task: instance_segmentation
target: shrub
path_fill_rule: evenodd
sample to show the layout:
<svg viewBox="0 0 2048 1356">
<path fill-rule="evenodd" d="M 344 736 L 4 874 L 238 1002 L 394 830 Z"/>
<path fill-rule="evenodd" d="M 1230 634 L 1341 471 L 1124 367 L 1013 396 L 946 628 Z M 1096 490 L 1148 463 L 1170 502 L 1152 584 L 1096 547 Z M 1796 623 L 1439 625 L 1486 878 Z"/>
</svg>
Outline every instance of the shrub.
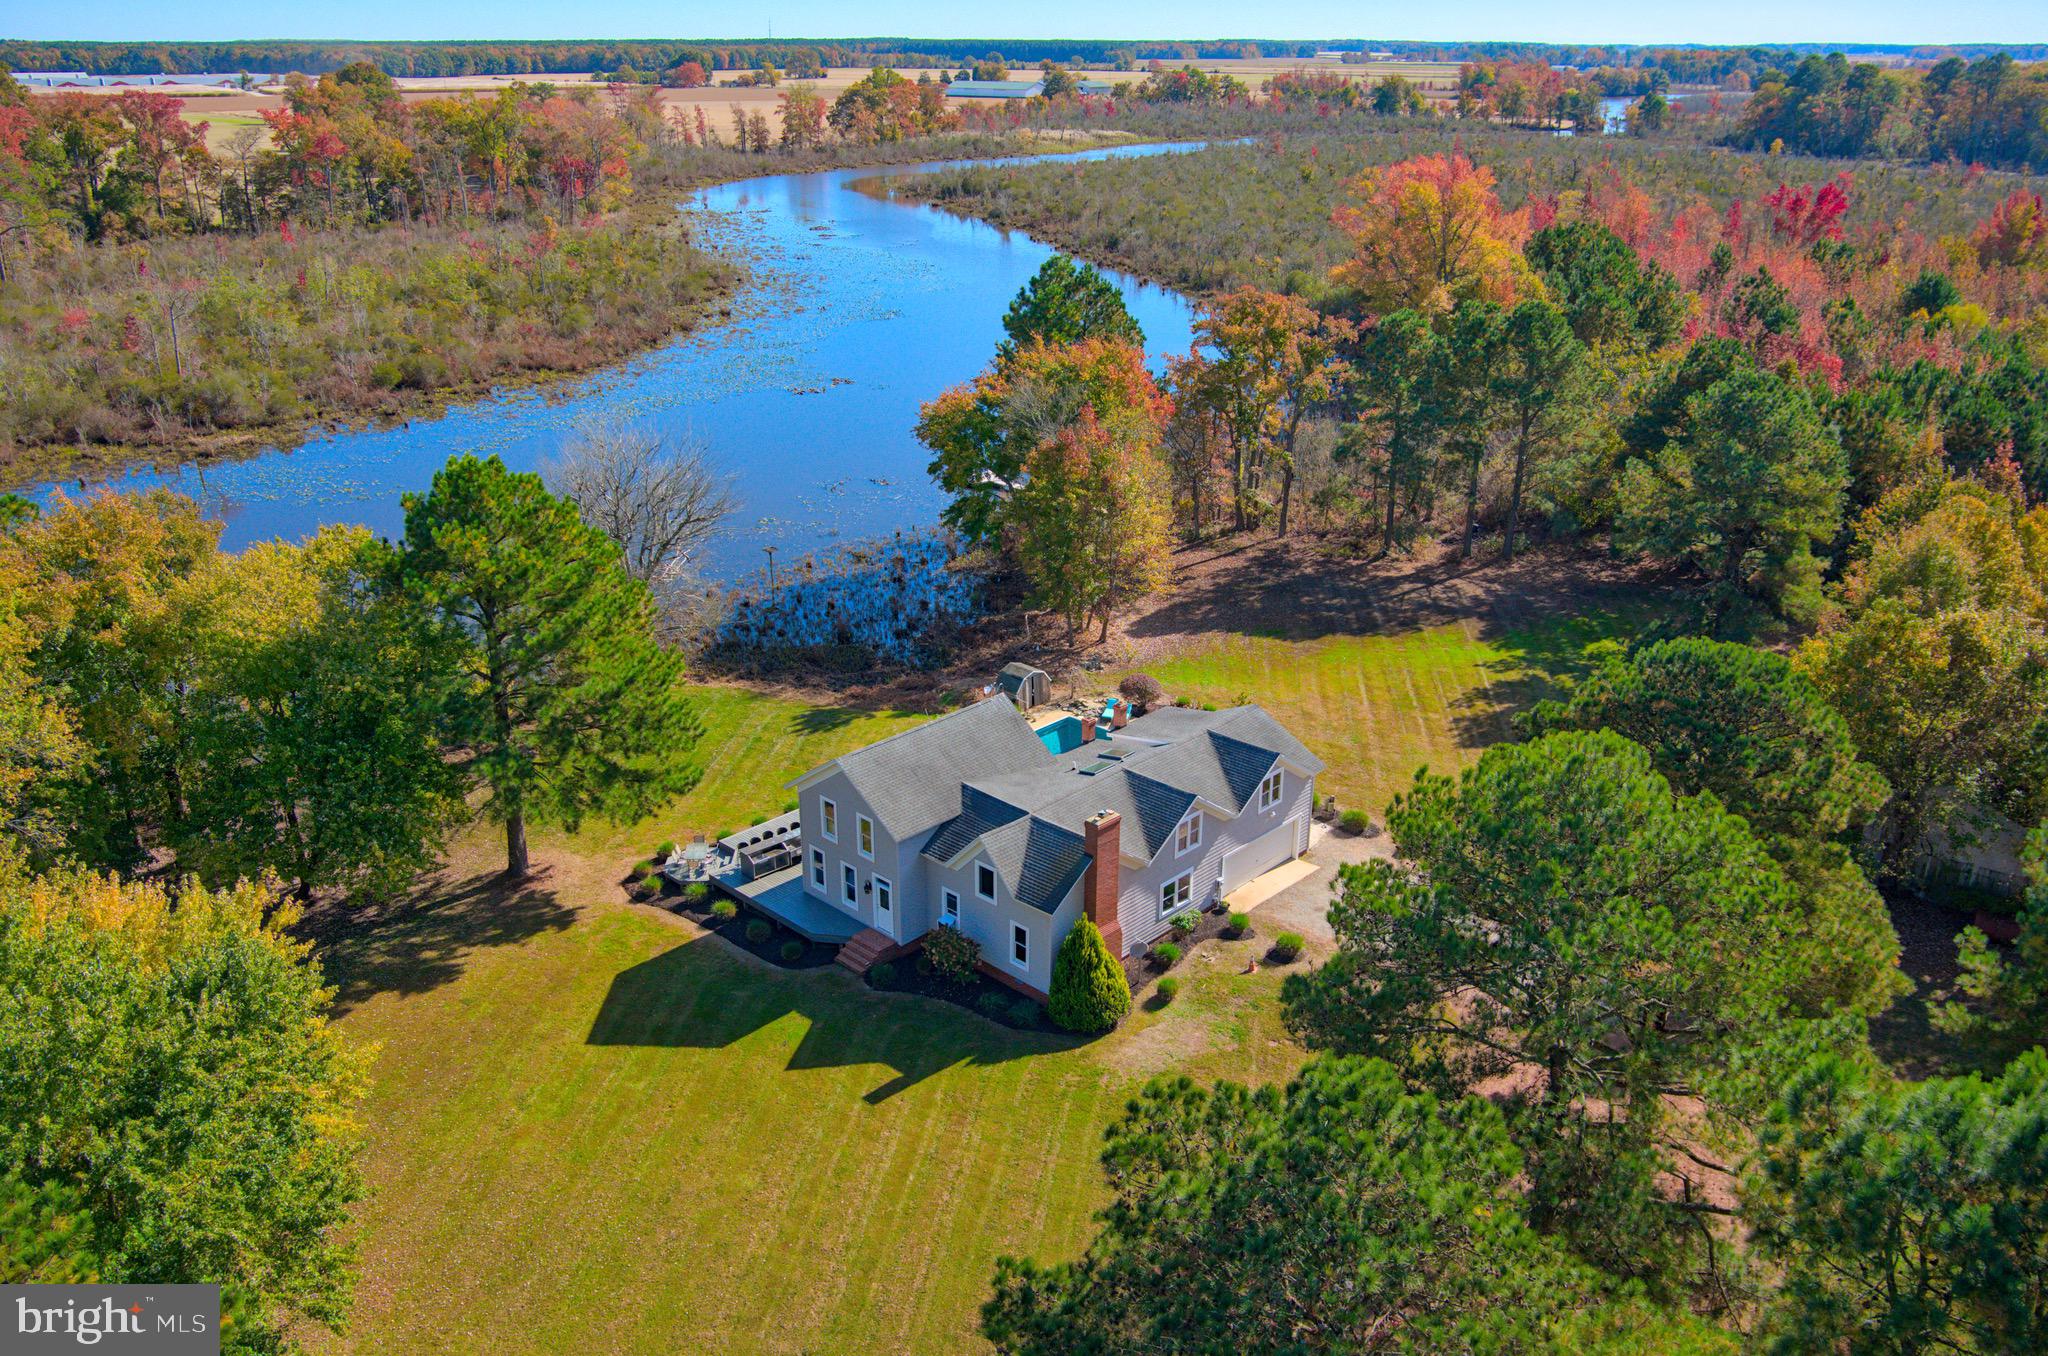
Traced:
<svg viewBox="0 0 2048 1356">
<path fill-rule="evenodd" d="M 712 915 L 722 921 L 728 921 L 737 916 L 737 906 L 733 901 L 726 899 L 720 899 L 713 902 L 710 909 Z"/>
<path fill-rule="evenodd" d="M 711 893 L 709 885 L 700 881 L 686 884 L 682 889 L 681 893 L 684 899 L 694 904 L 701 904 Z M 731 900 L 719 901 L 731 905 Z"/>
<path fill-rule="evenodd" d="M 1131 673 L 1119 683 L 1119 694 L 1135 703 L 1142 703 L 1148 706 L 1155 705 L 1164 699 L 1164 688 L 1155 678 L 1143 673 Z"/>
<path fill-rule="evenodd" d="M 1185 911 L 1174 916 L 1171 920 L 1170 925 L 1173 930 L 1182 937 L 1186 938 L 1195 932 L 1199 924 L 1199 916 L 1193 911 Z"/>
<path fill-rule="evenodd" d="M 757 826 L 766 822 L 770 816 L 764 814 L 756 816 L 749 821 L 749 826 Z"/>
<path fill-rule="evenodd" d="M 655 855 L 657 859 L 665 861 L 675 853 L 676 845 L 673 840 L 665 840 L 656 850 Z"/>
<path fill-rule="evenodd" d="M 1156 986 L 1156 991 L 1161 1001 L 1171 1003 L 1179 991 L 1181 983 L 1180 978 L 1173 976 L 1161 977 Z"/>
<path fill-rule="evenodd" d="M 1274 956 L 1282 962 L 1290 962 L 1297 958 L 1305 947 L 1305 940 L 1300 934 L 1292 932 L 1281 932 L 1275 939 L 1272 949 Z"/>
<path fill-rule="evenodd" d="M 894 962 L 884 961 L 876 964 L 869 971 L 870 982 L 877 987 L 888 987 L 896 981 L 897 971 Z"/>
<path fill-rule="evenodd" d="M 1219 709 L 1214 702 L 1206 702 L 1201 704 L 1201 709 L 1206 712 L 1214 712 Z"/>
<path fill-rule="evenodd" d="M 1150 954 L 1154 962 L 1162 969 L 1170 969 L 1182 958 L 1181 946 L 1171 942 L 1161 942 L 1153 947 Z"/>
<path fill-rule="evenodd" d="M 1187 708 L 1191 706 L 1191 699 L 1185 696 L 1176 697 L 1173 704 L 1178 708 Z"/>
<path fill-rule="evenodd" d="M 658 872 L 651 871 L 642 876 L 639 883 L 642 889 L 650 893 L 658 893 L 662 886 L 663 878 Z"/>
<path fill-rule="evenodd" d="M 804 945 L 799 939 L 791 938 L 783 943 L 780 949 L 781 959 L 786 963 L 793 963 L 803 958 L 805 949 Z"/>
<path fill-rule="evenodd" d="M 1121 964 L 1112 956 L 1098 928 L 1089 919 L 1078 919 L 1062 942 L 1055 959 L 1050 991 L 1049 1014 L 1055 1023 L 1066 1030 L 1085 1033 L 1100 1033 L 1111 1029 L 1130 1011 L 1131 995 Z"/>
<path fill-rule="evenodd" d="M 1001 990 L 991 989 L 980 994 L 975 1001 L 976 1008 L 985 1015 L 993 1019 L 999 1018 L 1008 1012 L 1010 1001 Z"/>
<path fill-rule="evenodd" d="M 979 945 L 951 925 L 939 925 L 927 934 L 924 943 L 924 953 L 937 973 L 954 983 L 968 983 L 974 977 L 979 956 Z"/>
<path fill-rule="evenodd" d="M 1251 928 L 1251 918 L 1248 913 L 1240 911 L 1232 911 L 1229 916 L 1227 926 L 1230 935 L 1237 937 L 1244 936 Z"/>
<path fill-rule="evenodd" d="M 1041 1024 L 1044 1013 L 1042 1006 L 1035 1000 L 1028 997 L 1019 997 L 1008 1009 L 1012 1023 L 1020 1027 L 1033 1028 Z"/>
<path fill-rule="evenodd" d="M 1371 821 L 1367 812 L 1359 808 L 1343 811 L 1339 818 L 1339 826 L 1348 833 L 1363 835 L 1369 829 Z"/>
<path fill-rule="evenodd" d="M 747 923 L 745 933 L 748 941 L 757 945 L 767 942 L 773 934 L 775 928 L 766 919 L 754 918 Z"/>
</svg>

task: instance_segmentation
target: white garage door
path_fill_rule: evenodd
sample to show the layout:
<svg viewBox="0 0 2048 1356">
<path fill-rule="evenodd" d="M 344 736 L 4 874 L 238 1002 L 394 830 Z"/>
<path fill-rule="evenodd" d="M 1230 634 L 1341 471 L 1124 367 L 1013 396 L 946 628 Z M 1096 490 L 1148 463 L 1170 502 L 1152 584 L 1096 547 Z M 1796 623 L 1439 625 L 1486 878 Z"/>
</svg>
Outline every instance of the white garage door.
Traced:
<svg viewBox="0 0 2048 1356">
<path fill-rule="evenodd" d="M 1296 819 L 1287 822 L 1223 857 L 1221 893 L 1229 894 L 1250 880 L 1295 856 L 1301 823 Z"/>
</svg>

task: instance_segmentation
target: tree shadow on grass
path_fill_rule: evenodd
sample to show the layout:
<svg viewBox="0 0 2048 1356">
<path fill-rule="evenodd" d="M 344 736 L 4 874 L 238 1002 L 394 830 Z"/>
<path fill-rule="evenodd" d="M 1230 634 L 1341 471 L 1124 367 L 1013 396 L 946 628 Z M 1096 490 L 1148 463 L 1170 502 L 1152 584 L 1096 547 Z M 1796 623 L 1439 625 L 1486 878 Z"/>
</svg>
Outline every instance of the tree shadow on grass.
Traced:
<svg viewBox="0 0 2048 1356">
<path fill-rule="evenodd" d="M 794 717 L 792 724 L 798 734 L 813 736 L 831 733 L 844 728 L 873 713 L 848 706 L 813 706 L 807 708 Z"/>
<path fill-rule="evenodd" d="M 1517 737 L 1512 718 L 1544 699 L 1562 696 L 1570 680 L 1581 678 L 1594 666 L 1584 652 L 1588 646 L 1606 639 L 1627 640 L 1657 623 L 1662 613 L 1654 603 L 1619 602 L 1574 614 L 1552 616 L 1509 627 L 1493 624 L 1480 626 L 1479 636 L 1500 653 L 1480 665 L 1487 680 L 1450 702 L 1451 725 L 1460 748 L 1478 750 Z"/>
<path fill-rule="evenodd" d="M 471 954 L 482 949 L 520 943 L 541 933 L 562 931 L 576 918 L 576 910 L 560 903 L 554 890 L 541 881 L 512 882 L 493 871 L 452 882 L 439 877 L 406 898 L 382 909 L 337 911 L 322 917 L 310 931 L 329 980 L 336 987 L 333 1015 L 344 1016 L 376 994 L 391 992 L 406 996 L 428 992 L 461 976 Z"/>
<path fill-rule="evenodd" d="M 586 1038 L 590 1045 L 717 1049 L 731 1046 L 793 1014 L 806 1018 L 806 1030 L 784 1067 L 790 1071 L 872 1065 L 893 1069 L 895 1075 L 863 1094 L 866 1102 L 876 1105 L 944 1070 L 963 1064 L 989 1065 L 1072 1048 L 1082 1041 L 1063 1034 L 1014 1032 L 939 1000 L 874 993 L 837 967 L 791 972 L 747 963 L 715 937 L 706 934 L 616 974 Z"/>
</svg>

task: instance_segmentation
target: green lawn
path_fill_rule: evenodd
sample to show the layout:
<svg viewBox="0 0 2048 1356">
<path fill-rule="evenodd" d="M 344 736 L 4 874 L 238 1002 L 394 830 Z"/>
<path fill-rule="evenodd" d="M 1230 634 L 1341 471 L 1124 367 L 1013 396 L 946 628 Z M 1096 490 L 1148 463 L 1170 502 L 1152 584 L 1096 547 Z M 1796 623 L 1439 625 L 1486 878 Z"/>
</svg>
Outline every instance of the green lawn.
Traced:
<svg viewBox="0 0 2048 1356">
<path fill-rule="evenodd" d="M 612 852 L 624 858 L 645 855 L 663 839 L 685 840 L 694 831 L 717 837 L 788 808 L 794 798 L 784 785 L 822 762 L 921 722 L 930 716 L 898 711 L 872 712 L 845 707 L 818 706 L 731 686 L 707 685 L 698 689 L 696 703 L 703 735 L 685 757 L 700 775 L 695 788 L 660 814 L 623 830 L 600 823 L 589 824 L 567 842 L 579 851 Z M 558 837 L 542 836 L 541 849 L 563 844 Z"/>
<path fill-rule="evenodd" d="M 1469 621 L 1394 635 L 1340 636 L 1302 642 L 1244 635 L 1150 668 L 1171 694 L 1218 705 L 1257 701 L 1297 734 L 1329 764 L 1318 785 L 1346 808 L 1360 807 L 1379 817 L 1390 798 L 1409 784 L 1418 766 L 1451 772 L 1472 762 L 1484 747 L 1510 735 L 1510 715 L 1554 690 L 1556 678 L 1583 669 L 1582 648 L 1596 640 L 1631 634 L 1651 616 L 1648 605 L 1539 620 L 1490 637 Z"/>
<path fill-rule="evenodd" d="M 1009 1032 L 948 1004 L 872 993 L 836 966 L 801 973 L 772 970 L 685 926 L 617 904 L 570 911 L 546 895 L 451 902 L 332 960 L 355 1004 L 345 1029 L 382 1045 L 369 1107 L 371 1198 L 363 1211 L 364 1272 L 351 1330 L 315 1347 L 346 1352 L 798 1352 L 953 1353 L 975 1350 L 974 1321 L 999 1252 L 1068 1256 L 1084 1244 L 1102 1192 L 1096 1158 L 1102 1128 L 1141 1079 L 1170 1067 L 1265 1080 L 1287 1077 L 1301 1056 L 1278 1030 L 1275 973 L 1240 974 L 1244 959 L 1223 947 L 1189 968 L 1191 987 L 1171 1009 L 1145 1012 L 1099 1043 Z"/>
<path fill-rule="evenodd" d="M 444 898 L 398 921 L 342 939 L 327 954 L 350 1034 L 382 1046 L 366 1116 L 373 1195 L 362 1211 L 363 1272 L 353 1326 L 312 1345 L 335 1352 L 567 1352 L 956 1353 L 978 1349 L 974 1321 L 998 1253 L 1070 1257 L 1084 1244 L 1103 1194 L 1096 1159 L 1103 1128 L 1144 1078 L 1168 1071 L 1262 1083 L 1286 1078 L 1304 1056 L 1279 1026 L 1277 972 L 1241 973 L 1263 940 L 1205 945 L 1183 966 L 1183 996 L 1095 1043 L 1009 1032 L 949 1005 L 871 993 L 835 966 L 797 974 L 768 968 L 678 921 L 616 902 L 619 874 L 661 838 L 733 828 L 786 803 L 783 783 L 824 759 L 924 717 L 817 707 L 728 687 L 705 688 L 695 790 L 645 825 L 536 836 L 535 856 L 552 874 L 514 899 L 492 886 L 496 836 L 480 829 L 456 845 Z M 1261 701 L 1330 761 L 1325 783 L 1343 802 L 1380 808 L 1418 764 L 1460 766 L 1505 729 L 1505 714 L 1574 664 L 1583 644 L 1633 624 L 1615 613 L 1487 635 L 1458 625 L 1391 637 L 1234 640 L 1154 669 L 1171 690 L 1218 703 Z"/>
</svg>

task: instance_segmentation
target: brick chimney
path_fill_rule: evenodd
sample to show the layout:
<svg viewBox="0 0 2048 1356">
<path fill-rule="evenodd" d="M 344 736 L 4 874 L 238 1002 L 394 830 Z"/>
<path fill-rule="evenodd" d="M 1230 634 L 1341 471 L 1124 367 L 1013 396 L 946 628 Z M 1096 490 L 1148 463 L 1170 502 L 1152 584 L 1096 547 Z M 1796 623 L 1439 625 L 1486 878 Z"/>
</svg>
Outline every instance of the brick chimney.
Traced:
<svg viewBox="0 0 2048 1356">
<path fill-rule="evenodd" d="M 1082 743 L 1092 742 L 1095 737 L 1096 717 L 1092 715 L 1082 715 L 1081 720 L 1082 734 Z"/>
<path fill-rule="evenodd" d="M 1120 815 L 1112 811 L 1104 811 L 1084 821 L 1084 847 L 1091 860 L 1083 879 L 1084 915 L 1098 927 L 1112 955 L 1121 958 L 1124 954 L 1119 907 L 1120 847 Z"/>
<path fill-rule="evenodd" d="M 1130 704 L 1128 700 L 1119 698 L 1114 703 L 1112 707 L 1112 729 L 1120 729 L 1125 726 L 1129 718 Z"/>
</svg>

